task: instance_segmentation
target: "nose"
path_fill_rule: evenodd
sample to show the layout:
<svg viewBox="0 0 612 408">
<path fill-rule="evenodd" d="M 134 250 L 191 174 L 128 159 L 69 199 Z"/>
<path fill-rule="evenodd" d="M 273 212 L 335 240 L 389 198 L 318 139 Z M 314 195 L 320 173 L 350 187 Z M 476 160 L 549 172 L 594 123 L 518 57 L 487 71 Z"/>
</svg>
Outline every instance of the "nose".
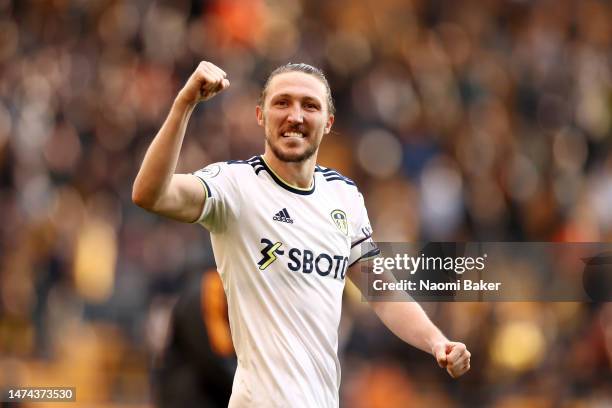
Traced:
<svg viewBox="0 0 612 408">
<path fill-rule="evenodd" d="M 292 105 L 289 112 L 288 121 L 291 123 L 303 123 L 303 112 L 300 104 L 298 103 L 297 103 Z"/>
</svg>

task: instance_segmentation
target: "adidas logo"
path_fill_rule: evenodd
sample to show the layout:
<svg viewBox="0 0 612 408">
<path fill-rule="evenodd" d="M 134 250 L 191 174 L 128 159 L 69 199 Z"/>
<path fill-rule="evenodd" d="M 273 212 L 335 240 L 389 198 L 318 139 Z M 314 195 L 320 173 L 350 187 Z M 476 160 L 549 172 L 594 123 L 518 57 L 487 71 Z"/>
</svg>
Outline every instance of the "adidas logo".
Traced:
<svg viewBox="0 0 612 408">
<path fill-rule="evenodd" d="M 291 224 L 294 222 L 291 218 L 286 208 L 283 208 L 283 209 L 274 215 L 273 220 L 278 221 L 285 222 Z"/>
</svg>

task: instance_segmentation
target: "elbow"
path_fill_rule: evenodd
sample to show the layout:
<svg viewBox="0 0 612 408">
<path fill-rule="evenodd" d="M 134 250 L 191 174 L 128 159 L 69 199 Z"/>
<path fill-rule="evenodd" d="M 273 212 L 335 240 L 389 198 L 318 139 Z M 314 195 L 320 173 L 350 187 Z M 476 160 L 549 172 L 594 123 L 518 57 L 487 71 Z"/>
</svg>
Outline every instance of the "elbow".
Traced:
<svg viewBox="0 0 612 408">
<path fill-rule="evenodd" d="M 137 206 L 149 211 L 153 209 L 155 202 L 151 197 L 139 189 L 134 185 L 132 192 L 132 202 Z"/>
</svg>

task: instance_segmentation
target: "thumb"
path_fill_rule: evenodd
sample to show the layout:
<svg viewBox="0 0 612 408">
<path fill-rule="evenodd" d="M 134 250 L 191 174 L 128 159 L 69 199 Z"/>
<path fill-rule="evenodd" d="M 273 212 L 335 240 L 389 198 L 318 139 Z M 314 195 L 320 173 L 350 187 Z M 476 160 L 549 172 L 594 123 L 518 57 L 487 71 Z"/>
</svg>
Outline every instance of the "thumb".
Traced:
<svg viewBox="0 0 612 408">
<path fill-rule="evenodd" d="M 442 343 L 440 343 L 435 346 L 434 351 L 434 355 L 438 363 L 438 364 L 441 368 L 445 368 L 447 365 L 447 357 L 446 348 L 447 350 L 446 344 Z"/>
<path fill-rule="evenodd" d="M 451 353 L 454 348 L 456 344 L 453 342 L 447 342 L 445 345 L 445 352 L 447 355 Z"/>
<path fill-rule="evenodd" d="M 215 83 L 217 84 L 212 84 L 211 92 L 212 91 L 214 95 L 226 89 L 230 86 L 230 84 L 229 80 L 224 78 L 219 82 Z"/>
</svg>

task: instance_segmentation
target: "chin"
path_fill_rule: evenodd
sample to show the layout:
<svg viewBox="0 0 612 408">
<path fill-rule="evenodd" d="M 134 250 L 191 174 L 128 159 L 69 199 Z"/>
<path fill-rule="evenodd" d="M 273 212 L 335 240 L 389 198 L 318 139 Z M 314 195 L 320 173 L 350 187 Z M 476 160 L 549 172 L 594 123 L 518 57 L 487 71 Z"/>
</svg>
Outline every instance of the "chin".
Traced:
<svg viewBox="0 0 612 408">
<path fill-rule="evenodd" d="M 296 149 L 284 148 L 277 146 L 271 145 L 271 149 L 275 156 L 280 160 L 286 162 L 302 162 L 307 160 L 313 156 L 316 152 L 317 148 L 312 146 L 307 147 L 302 149 Z"/>
<path fill-rule="evenodd" d="M 305 154 L 308 152 L 290 152 L 283 151 L 279 152 L 275 152 L 276 157 L 280 160 L 286 162 L 302 162 L 306 160 L 312 156 L 312 154 Z"/>
</svg>

